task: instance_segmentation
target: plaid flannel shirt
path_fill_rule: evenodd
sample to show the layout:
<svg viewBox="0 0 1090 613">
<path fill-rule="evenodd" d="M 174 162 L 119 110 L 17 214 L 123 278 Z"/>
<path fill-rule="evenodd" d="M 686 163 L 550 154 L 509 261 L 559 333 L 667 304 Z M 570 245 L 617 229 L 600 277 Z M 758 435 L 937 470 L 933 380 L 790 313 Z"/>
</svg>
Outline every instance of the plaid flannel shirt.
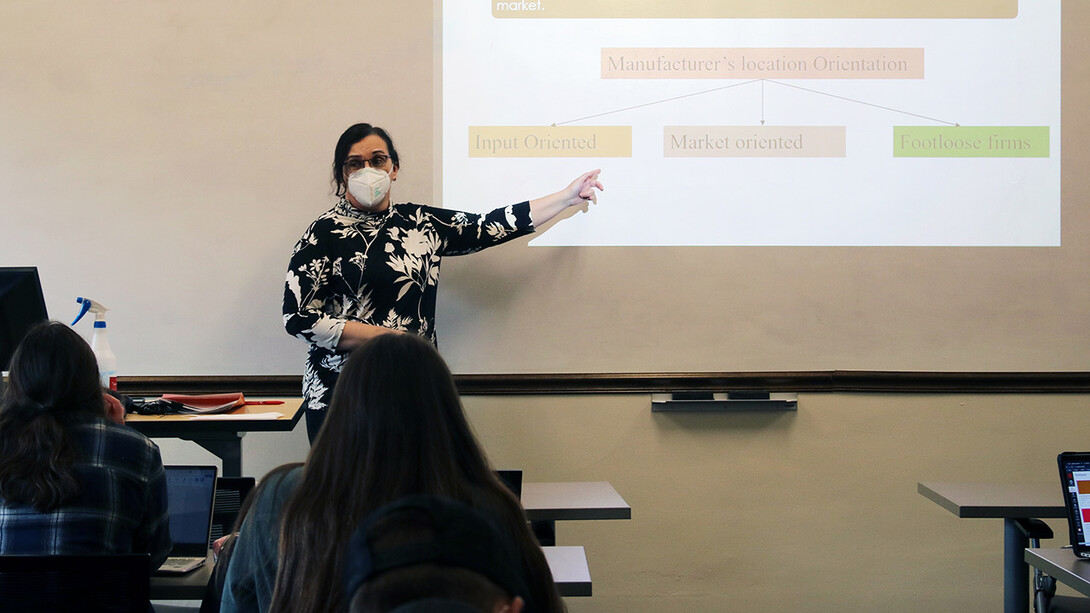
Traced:
<svg viewBox="0 0 1090 613">
<path fill-rule="evenodd" d="M 72 470 L 82 487 L 80 493 L 70 502 L 46 514 L 26 505 L 8 505 L 0 499 L 0 554 L 38 554 L 150 553 L 152 568 L 158 567 L 167 556 L 172 545 L 169 533 L 165 479 L 159 448 L 146 437 L 130 428 L 101 419 L 74 427 L 73 438 L 78 453 Z"/>
</svg>

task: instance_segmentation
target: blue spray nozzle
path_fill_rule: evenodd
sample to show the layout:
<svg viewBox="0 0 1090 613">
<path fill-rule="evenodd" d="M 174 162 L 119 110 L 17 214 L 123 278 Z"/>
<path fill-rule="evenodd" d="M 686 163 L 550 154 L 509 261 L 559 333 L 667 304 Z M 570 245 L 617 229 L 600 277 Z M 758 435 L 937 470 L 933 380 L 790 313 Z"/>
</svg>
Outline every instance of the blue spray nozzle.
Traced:
<svg viewBox="0 0 1090 613">
<path fill-rule="evenodd" d="M 75 325 L 90 309 L 91 305 L 90 301 L 86 301 L 82 298 L 77 298 L 77 303 L 82 303 L 82 306 L 79 312 L 73 321 L 71 325 Z"/>
<path fill-rule="evenodd" d="M 105 313 L 108 309 L 95 301 L 84 297 L 77 297 L 76 302 L 82 305 L 79 312 L 73 321 L 71 325 L 75 325 L 87 312 L 92 311 L 96 314 L 96 321 L 105 321 Z"/>
</svg>

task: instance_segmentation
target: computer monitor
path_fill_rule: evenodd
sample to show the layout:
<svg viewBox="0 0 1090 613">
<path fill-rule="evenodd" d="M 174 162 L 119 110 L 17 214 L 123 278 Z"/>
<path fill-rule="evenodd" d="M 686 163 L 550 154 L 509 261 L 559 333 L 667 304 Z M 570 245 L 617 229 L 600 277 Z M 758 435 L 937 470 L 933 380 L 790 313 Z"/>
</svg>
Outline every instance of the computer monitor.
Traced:
<svg viewBox="0 0 1090 613">
<path fill-rule="evenodd" d="M 0 267 L 0 371 L 8 371 L 11 358 L 16 347 L 30 327 L 48 319 L 44 297 L 36 267 Z"/>
</svg>

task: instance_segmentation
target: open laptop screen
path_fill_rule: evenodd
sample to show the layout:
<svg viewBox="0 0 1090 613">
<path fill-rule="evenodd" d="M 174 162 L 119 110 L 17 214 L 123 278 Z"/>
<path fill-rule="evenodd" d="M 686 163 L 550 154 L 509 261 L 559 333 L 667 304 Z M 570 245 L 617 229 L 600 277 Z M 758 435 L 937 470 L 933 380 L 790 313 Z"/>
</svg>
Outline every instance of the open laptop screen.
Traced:
<svg viewBox="0 0 1090 613">
<path fill-rule="evenodd" d="M 1074 552 L 1081 557 L 1090 557 L 1090 452 L 1063 452 L 1058 457 L 1064 496 L 1064 501 L 1068 517 L 1070 537 Z"/>
<path fill-rule="evenodd" d="M 167 488 L 170 534 L 174 544 L 170 556 L 206 556 L 211 522 L 217 470 L 215 466 L 165 466 Z"/>
</svg>

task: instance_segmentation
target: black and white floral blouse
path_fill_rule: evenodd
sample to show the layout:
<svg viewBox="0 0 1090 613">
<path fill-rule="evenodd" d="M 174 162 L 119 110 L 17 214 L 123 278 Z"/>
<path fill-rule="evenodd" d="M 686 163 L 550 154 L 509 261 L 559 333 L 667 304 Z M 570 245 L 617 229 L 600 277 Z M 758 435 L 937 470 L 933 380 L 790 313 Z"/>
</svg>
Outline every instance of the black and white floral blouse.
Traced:
<svg viewBox="0 0 1090 613">
<path fill-rule="evenodd" d="M 534 231 L 528 202 L 503 207 L 482 215 L 407 203 L 392 205 L 385 211 L 376 213 L 357 210 L 344 199 L 314 221 L 296 244 L 287 271 L 283 307 L 285 330 L 311 344 L 303 381 L 304 407 L 314 410 L 327 409 L 336 380 L 348 353 L 336 350 L 345 322 L 350 320 L 415 333 L 435 343 L 435 304 L 442 256 L 472 253 Z"/>
</svg>

